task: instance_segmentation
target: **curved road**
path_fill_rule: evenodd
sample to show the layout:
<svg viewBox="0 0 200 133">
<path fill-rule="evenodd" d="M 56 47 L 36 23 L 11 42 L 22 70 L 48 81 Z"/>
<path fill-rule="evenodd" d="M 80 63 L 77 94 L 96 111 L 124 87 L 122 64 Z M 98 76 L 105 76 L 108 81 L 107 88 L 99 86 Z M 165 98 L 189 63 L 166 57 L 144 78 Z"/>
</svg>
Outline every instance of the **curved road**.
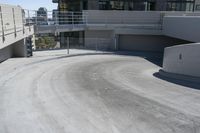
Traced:
<svg viewBox="0 0 200 133">
<path fill-rule="evenodd" d="M 0 64 L 0 133 L 200 133 L 200 91 L 195 89 L 168 82 L 153 76 L 160 68 L 144 58 L 134 56 L 112 55 L 89 55 L 87 56 L 79 56 L 67 58 L 57 56 L 41 57 L 37 57 L 26 59 L 11 59 Z"/>
</svg>

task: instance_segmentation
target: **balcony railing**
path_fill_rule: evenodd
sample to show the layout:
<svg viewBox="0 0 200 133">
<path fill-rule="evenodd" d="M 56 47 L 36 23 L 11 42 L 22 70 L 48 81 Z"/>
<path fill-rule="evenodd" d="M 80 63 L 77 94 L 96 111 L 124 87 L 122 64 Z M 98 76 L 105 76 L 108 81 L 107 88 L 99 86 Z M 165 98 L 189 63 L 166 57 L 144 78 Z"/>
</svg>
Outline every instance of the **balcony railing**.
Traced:
<svg viewBox="0 0 200 133">
<path fill-rule="evenodd" d="M 189 16 L 196 16 L 200 15 L 200 13 L 188 12 L 171 12 L 149 11 L 109 11 L 93 10 L 89 10 L 81 12 L 58 11 L 56 11 L 48 12 L 44 14 L 37 14 L 37 11 L 29 11 L 27 10 L 25 14 L 26 22 L 26 24 L 31 25 L 29 24 L 34 24 L 40 28 L 47 29 L 47 26 L 57 26 L 53 28 L 60 28 L 64 26 L 69 29 L 70 28 L 80 28 L 80 26 L 87 27 L 96 27 L 111 28 L 116 29 L 114 28 L 119 28 L 140 29 L 146 29 L 161 30 L 162 28 L 163 21 L 163 17 L 168 15 L 173 16 L 180 16 L 184 15 Z"/>
</svg>

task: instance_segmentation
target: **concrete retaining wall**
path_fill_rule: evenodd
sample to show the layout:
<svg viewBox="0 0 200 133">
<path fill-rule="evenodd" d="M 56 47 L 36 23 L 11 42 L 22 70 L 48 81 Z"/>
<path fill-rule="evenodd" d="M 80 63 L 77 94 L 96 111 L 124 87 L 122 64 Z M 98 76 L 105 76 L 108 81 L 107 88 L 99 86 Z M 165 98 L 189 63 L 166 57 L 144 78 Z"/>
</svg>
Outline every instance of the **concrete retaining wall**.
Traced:
<svg viewBox="0 0 200 133">
<path fill-rule="evenodd" d="M 115 49 L 114 42 L 114 32 L 111 30 L 89 30 L 85 31 L 85 47 L 90 49 L 105 50 L 113 50 Z"/>
<path fill-rule="evenodd" d="M 8 46 L 4 48 L 0 49 L 0 62 L 1 62 L 12 57 L 25 57 L 27 56 L 27 52 L 26 47 L 25 39 L 23 39 L 21 40 L 16 42 L 11 45 Z"/>
<path fill-rule="evenodd" d="M 26 26 L 24 18 L 25 13 L 23 9 L 18 6 L 7 5 L 5 4 L 0 4 L 0 47 L 0 62 L 5 60 L 11 57 L 16 56 L 21 56 L 25 57 L 27 53 L 26 50 L 26 46 L 24 40 L 26 38 L 34 34 L 34 31 L 33 26 Z"/>
<path fill-rule="evenodd" d="M 175 37 L 181 39 L 187 40 L 193 42 L 200 42 L 200 16 L 165 16 L 163 22 L 163 34 L 168 36 Z"/>
<path fill-rule="evenodd" d="M 13 51 L 12 46 L 8 46 L 2 49 L 0 49 L 0 63 L 5 60 L 12 57 L 13 55 Z"/>
<path fill-rule="evenodd" d="M 193 43 L 195 44 L 190 44 L 175 46 L 166 48 L 164 54 L 163 67 L 163 71 L 171 73 L 185 75 L 195 77 L 199 77 L 200 79 L 200 43 Z"/>
<path fill-rule="evenodd" d="M 172 45 L 177 45 L 185 43 L 189 43 L 186 41 L 182 40 L 165 36 L 157 35 L 119 35 L 119 45 L 118 49 L 121 50 L 127 50 L 142 51 L 159 52 L 163 52 L 165 47 L 174 46 Z"/>
<path fill-rule="evenodd" d="M 86 10 L 85 13 L 86 14 L 88 15 L 87 20 L 88 18 L 87 23 L 90 24 L 141 24 L 139 25 L 146 24 L 160 24 L 161 20 L 161 17 L 160 12 L 151 11 L 147 12 L 141 11 L 121 11 L 97 10 Z"/>
</svg>

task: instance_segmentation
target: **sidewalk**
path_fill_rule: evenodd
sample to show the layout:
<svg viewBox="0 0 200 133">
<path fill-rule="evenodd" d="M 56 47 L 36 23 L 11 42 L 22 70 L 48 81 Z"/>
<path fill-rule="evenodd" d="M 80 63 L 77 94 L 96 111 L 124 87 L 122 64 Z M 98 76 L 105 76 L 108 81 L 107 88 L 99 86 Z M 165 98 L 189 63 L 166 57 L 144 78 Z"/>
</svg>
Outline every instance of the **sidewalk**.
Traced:
<svg viewBox="0 0 200 133">
<path fill-rule="evenodd" d="M 102 51 L 91 50 L 77 49 L 70 49 L 69 51 L 69 55 L 67 49 L 61 49 L 59 50 L 51 50 L 41 51 L 37 51 L 33 52 L 33 57 L 37 57 L 52 56 L 66 56 L 70 55 L 69 56 L 73 55 L 77 55 L 81 54 L 79 55 L 90 54 L 100 54 L 107 53 L 111 54 L 114 52 Z"/>
</svg>

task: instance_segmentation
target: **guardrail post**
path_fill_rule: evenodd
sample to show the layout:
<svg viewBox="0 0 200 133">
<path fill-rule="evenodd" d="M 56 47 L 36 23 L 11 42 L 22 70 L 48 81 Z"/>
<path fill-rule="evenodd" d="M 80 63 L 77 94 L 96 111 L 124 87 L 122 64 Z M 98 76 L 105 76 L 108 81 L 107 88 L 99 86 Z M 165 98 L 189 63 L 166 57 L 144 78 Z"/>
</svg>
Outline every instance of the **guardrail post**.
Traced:
<svg viewBox="0 0 200 133">
<path fill-rule="evenodd" d="M 0 5 L 0 16 L 1 20 L 2 32 L 2 40 L 4 43 L 5 39 L 4 26 L 3 18 L 2 9 Z"/>
<path fill-rule="evenodd" d="M 160 23 L 161 27 L 160 27 L 162 31 L 163 27 L 163 21 L 165 14 L 166 13 L 162 12 L 160 14 Z"/>
<path fill-rule="evenodd" d="M 15 16 L 15 12 L 14 8 L 12 8 L 13 20 L 14 28 L 14 32 L 16 38 L 17 35 L 16 22 Z"/>
<path fill-rule="evenodd" d="M 116 48 L 114 48 L 116 52 L 117 50 L 117 35 L 115 33 L 114 40 L 114 47 Z"/>
<path fill-rule="evenodd" d="M 69 50 L 70 40 L 69 41 L 70 37 L 67 37 L 67 54 L 69 54 Z"/>
<path fill-rule="evenodd" d="M 96 38 L 96 49 L 95 47 L 97 53 L 98 49 L 98 38 Z"/>
</svg>

